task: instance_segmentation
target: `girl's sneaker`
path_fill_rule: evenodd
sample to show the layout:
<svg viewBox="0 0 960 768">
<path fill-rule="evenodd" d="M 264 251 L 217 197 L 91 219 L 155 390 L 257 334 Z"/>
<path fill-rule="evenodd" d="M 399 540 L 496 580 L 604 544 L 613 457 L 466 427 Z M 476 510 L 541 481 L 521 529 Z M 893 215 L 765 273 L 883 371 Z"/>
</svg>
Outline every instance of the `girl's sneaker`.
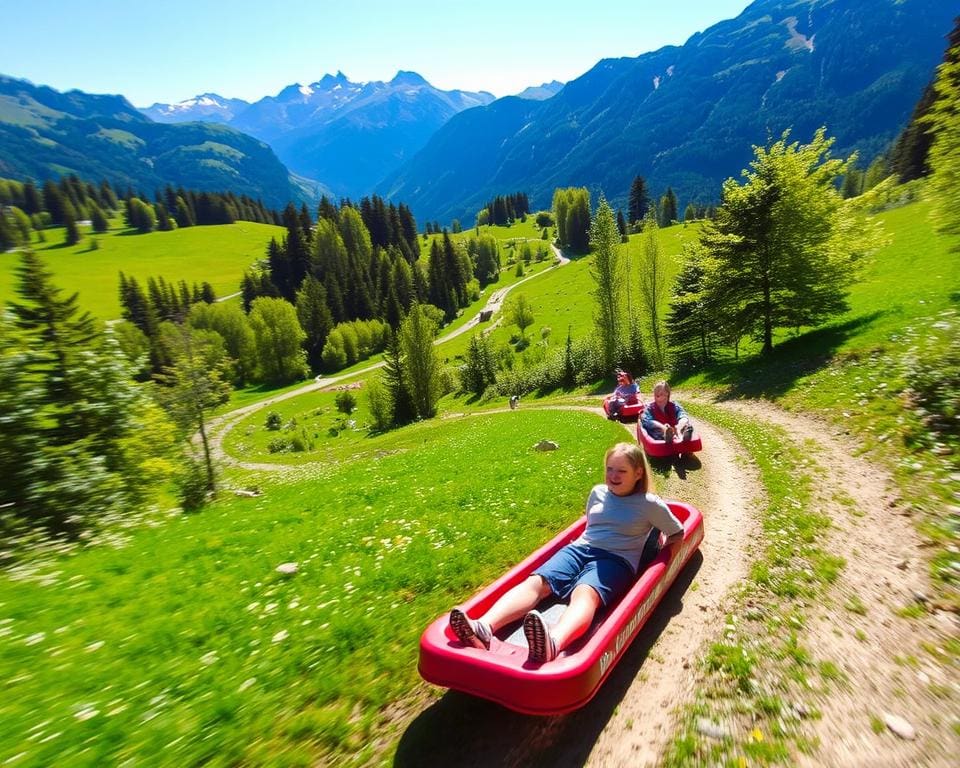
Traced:
<svg viewBox="0 0 960 768">
<path fill-rule="evenodd" d="M 691 424 L 686 424 L 683 429 L 682 433 L 684 441 L 691 441 L 693 433 L 693 428 Z"/>
<path fill-rule="evenodd" d="M 470 619 L 462 609 L 454 608 L 451 612 L 449 618 L 450 627 L 459 640 L 465 645 L 481 649 L 489 650 L 492 638 L 492 632 L 489 626 L 484 622 L 477 620 Z"/>
<path fill-rule="evenodd" d="M 538 611 L 532 610 L 526 614 L 523 620 L 523 629 L 528 645 L 528 662 L 542 663 L 554 660 L 558 654 L 555 642 L 550 635 L 543 617 Z"/>
</svg>

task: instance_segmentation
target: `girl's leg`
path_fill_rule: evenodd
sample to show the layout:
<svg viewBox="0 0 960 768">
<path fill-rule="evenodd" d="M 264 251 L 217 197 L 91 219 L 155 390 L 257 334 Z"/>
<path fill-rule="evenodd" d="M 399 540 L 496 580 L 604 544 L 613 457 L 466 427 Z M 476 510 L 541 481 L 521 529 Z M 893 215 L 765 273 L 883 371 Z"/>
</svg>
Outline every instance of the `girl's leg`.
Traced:
<svg viewBox="0 0 960 768">
<path fill-rule="evenodd" d="M 557 651 L 561 650 L 583 634 L 589 627 L 601 603 L 601 598 L 594 588 L 585 584 L 576 587 L 572 592 L 568 608 L 564 611 L 556 625 L 550 628 L 550 634 L 555 642 Z"/>
<path fill-rule="evenodd" d="M 551 594 L 551 588 L 541 576 L 534 574 L 504 594 L 479 620 L 484 622 L 495 632 L 500 628 L 522 617 L 542 600 Z"/>
</svg>

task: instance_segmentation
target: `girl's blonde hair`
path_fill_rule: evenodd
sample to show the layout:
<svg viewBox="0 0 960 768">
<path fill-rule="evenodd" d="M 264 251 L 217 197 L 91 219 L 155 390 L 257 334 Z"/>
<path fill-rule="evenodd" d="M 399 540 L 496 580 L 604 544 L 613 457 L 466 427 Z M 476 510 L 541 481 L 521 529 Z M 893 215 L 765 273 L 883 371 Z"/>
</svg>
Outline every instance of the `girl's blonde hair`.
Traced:
<svg viewBox="0 0 960 768">
<path fill-rule="evenodd" d="M 671 393 L 671 388 L 666 380 L 660 380 L 655 383 L 653 388 L 654 396 L 657 392 L 662 390 L 666 392 L 669 401 Z"/>
<path fill-rule="evenodd" d="M 635 470 L 642 468 L 642 476 L 638 480 L 633 492 L 645 494 L 654 490 L 650 471 L 644 451 L 635 443 L 620 442 L 606 451 L 604 458 L 604 472 L 606 468 L 606 464 L 612 455 L 622 455 Z"/>
</svg>

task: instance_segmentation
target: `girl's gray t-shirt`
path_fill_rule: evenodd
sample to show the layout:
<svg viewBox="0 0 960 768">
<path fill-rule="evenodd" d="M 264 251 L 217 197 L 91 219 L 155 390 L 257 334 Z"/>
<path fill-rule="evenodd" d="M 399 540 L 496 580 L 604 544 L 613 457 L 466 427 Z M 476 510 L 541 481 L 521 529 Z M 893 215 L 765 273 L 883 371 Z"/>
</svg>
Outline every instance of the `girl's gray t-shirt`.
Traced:
<svg viewBox="0 0 960 768">
<path fill-rule="evenodd" d="M 591 491 L 586 504 L 587 527 L 574 544 L 600 548 L 624 558 L 636 572 L 647 537 L 654 526 L 668 536 L 683 530 L 683 526 L 660 497 L 651 493 L 634 493 L 627 496 L 619 496 L 611 492 L 605 484 L 598 484 Z"/>
</svg>

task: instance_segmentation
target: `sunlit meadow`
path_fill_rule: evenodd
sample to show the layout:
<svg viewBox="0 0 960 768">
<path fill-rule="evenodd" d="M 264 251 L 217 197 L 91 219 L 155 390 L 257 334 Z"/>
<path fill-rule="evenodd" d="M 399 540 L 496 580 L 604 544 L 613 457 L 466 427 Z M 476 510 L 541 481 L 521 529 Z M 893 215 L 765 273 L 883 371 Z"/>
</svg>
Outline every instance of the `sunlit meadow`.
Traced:
<svg viewBox="0 0 960 768">
<path fill-rule="evenodd" d="M 362 763 L 395 741 L 396 715 L 414 697 L 437 695 L 416 677 L 417 638 L 428 622 L 496 576 L 578 516 L 589 487 L 599 480 L 603 450 L 622 436 L 622 428 L 584 413 L 529 410 L 422 423 L 358 445 L 350 463 L 305 465 L 279 475 L 257 476 L 262 495 L 253 499 L 226 495 L 198 515 L 169 514 L 134 532 L 124 546 L 99 546 L 9 570 L 0 577 L 0 674 L 6 689 L 0 704 L 0 762 L 29 766 L 122 764 L 187 765 Z M 557 441 L 560 450 L 540 454 L 531 448 L 541 437 Z M 296 563 L 296 572 L 286 575 L 276 570 L 284 563 Z"/>
</svg>

